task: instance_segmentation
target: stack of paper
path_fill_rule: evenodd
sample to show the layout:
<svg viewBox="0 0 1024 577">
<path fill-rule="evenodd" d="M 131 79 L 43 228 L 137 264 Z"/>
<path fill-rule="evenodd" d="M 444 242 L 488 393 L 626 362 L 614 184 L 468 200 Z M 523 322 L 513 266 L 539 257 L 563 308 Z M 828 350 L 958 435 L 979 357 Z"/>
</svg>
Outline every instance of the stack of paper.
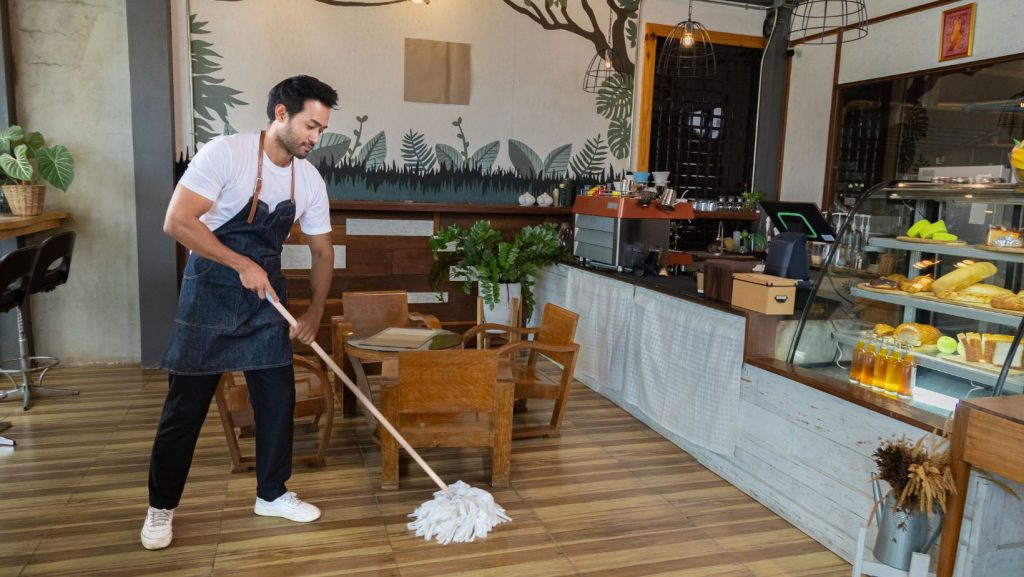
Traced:
<svg viewBox="0 0 1024 577">
<path fill-rule="evenodd" d="M 381 347 L 400 349 L 417 349 L 423 346 L 432 338 L 441 331 L 432 329 L 406 328 L 388 328 L 360 342 L 358 346 Z"/>
</svg>

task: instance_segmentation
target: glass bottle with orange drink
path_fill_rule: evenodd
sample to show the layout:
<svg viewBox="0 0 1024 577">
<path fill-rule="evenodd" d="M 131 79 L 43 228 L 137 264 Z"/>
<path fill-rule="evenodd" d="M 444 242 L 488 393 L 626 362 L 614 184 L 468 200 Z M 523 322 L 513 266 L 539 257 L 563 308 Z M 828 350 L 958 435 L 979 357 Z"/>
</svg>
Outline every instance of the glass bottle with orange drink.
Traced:
<svg viewBox="0 0 1024 577">
<path fill-rule="evenodd" d="M 849 381 L 855 384 L 859 383 L 861 372 L 862 361 L 865 351 L 864 335 L 862 334 L 858 340 L 855 347 L 852 352 L 851 363 L 849 375 Z"/>
<path fill-rule="evenodd" d="M 871 383 L 872 388 L 879 390 L 884 390 L 886 377 L 889 361 L 889 347 L 887 341 L 883 340 L 880 345 L 878 351 L 875 361 Z"/>
<path fill-rule="evenodd" d="M 874 368 L 877 357 L 877 351 L 876 342 L 870 342 L 862 354 L 861 367 L 861 372 L 859 380 L 860 385 L 868 387 L 872 386 L 874 372 Z"/>
<path fill-rule="evenodd" d="M 884 383 L 884 390 L 888 395 L 896 396 L 900 387 L 902 366 L 903 362 L 903 345 L 900 343 L 895 343 L 891 349 L 889 359 L 887 365 L 886 375 Z"/>
<path fill-rule="evenodd" d="M 909 352 L 904 357 L 901 367 L 901 371 L 900 386 L 897 395 L 903 398 L 911 398 L 916 384 L 917 365 L 915 360 Z"/>
</svg>

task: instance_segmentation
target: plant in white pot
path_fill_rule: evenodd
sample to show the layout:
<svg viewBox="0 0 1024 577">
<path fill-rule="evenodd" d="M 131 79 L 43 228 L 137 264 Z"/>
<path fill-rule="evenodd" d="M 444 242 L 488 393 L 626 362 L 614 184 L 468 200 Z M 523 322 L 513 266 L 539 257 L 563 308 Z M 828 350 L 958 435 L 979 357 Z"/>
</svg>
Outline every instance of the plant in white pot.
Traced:
<svg viewBox="0 0 1024 577">
<path fill-rule="evenodd" d="M 40 183 L 40 179 L 64 191 L 70 186 L 74 176 L 74 162 L 68 149 L 64 145 L 45 146 L 44 138 L 40 132 L 34 132 L 26 135 L 22 127 L 17 125 L 11 125 L 0 133 L 0 174 L 3 178 L 3 191 L 13 214 L 21 216 L 32 216 L 42 213 L 46 185 Z"/>
<path fill-rule="evenodd" d="M 521 298 L 528 319 L 534 305 L 533 285 L 537 276 L 544 267 L 563 261 L 566 257 L 565 250 L 559 243 L 558 230 L 553 223 L 525 227 L 507 242 L 488 220 L 480 220 L 468 229 L 454 224 L 440 230 L 429 238 L 429 243 L 437 264 L 431 274 L 432 285 L 440 291 L 451 277 L 462 279 L 462 290 L 471 295 L 473 281 L 479 282 L 479 293 L 485 305 L 484 312 L 488 322 L 507 324 L 510 320 L 508 306 L 511 298 Z"/>
</svg>

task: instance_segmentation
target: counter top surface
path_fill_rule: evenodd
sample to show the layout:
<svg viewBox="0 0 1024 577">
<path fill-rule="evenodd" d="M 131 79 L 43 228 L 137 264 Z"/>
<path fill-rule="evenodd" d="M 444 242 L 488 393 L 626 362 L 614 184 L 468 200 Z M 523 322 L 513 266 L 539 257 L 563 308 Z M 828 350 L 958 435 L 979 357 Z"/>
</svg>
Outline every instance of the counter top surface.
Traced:
<svg viewBox="0 0 1024 577">
<path fill-rule="evenodd" d="M 943 417 L 897 399 L 890 398 L 862 387 L 822 375 L 812 370 L 793 365 L 774 358 L 758 356 L 749 350 L 751 345 L 749 338 L 745 344 L 745 363 L 787 378 L 927 431 L 937 430 L 942 431 L 945 423 Z M 787 316 L 771 316 L 732 306 L 731 304 L 708 299 L 696 291 L 696 279 L 688 275 L 664 277 L 635 276 L 628 274 L 571 265 L 582 270 L 713 308 L 722 312 L 746 317 L 750 326 L 752 319 L 798 320 L 799 314 Z M 1021 401 L 1019 410 L 1024 413 L 1024 401 Z M 978 399 L 983 402 L 991 399 Z"/>
<path fill-rule="evenodd" d="M 330 206 L 331 210 L 342 210 L 372 212 L 428 212 L 451 213 L 503 214 L 572 215 L 572 207 L 548 207 L 477 203 L 436 203 L 358 200 L 330 200 Z"/>
</svg>

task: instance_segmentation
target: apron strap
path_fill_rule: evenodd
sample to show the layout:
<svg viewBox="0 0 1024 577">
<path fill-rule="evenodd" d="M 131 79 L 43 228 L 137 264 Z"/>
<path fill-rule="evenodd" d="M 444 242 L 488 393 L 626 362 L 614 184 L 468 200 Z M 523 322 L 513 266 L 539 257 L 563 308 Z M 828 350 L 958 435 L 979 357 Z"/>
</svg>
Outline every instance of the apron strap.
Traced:
<svg viewBox="0 0 1024 577">
<path fill-rule="evenodd" d="M 251 205 L 247 221 L 248 224 L 252 224 L 258 205 L 258 200 L 263 184 L 262 174 L 264 151 L 265 131 L 261 130 L 259 137 L 257 172 L 256 182 L 255 182 Z M 295 183 L 294 164 L 295 160 L 293 156 L 291 162 L 290 201 L 294 205 L 295 195 Z"/>
</svg>

